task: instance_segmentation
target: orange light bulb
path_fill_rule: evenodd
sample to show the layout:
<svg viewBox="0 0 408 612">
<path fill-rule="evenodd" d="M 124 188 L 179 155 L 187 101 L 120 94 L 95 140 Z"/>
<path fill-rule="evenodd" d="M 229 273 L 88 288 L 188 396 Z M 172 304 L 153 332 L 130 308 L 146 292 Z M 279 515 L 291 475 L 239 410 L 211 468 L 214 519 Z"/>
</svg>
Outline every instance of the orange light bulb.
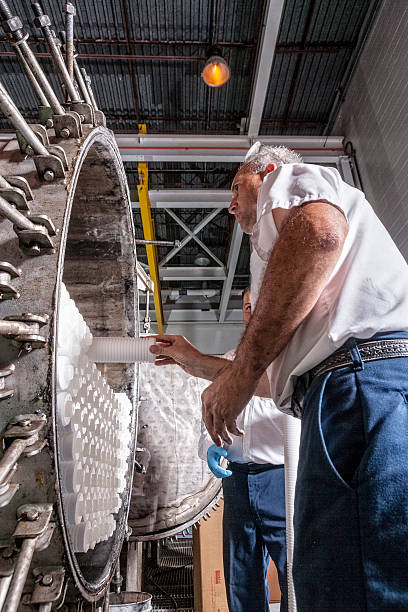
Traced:
<svg viewBox="0 0 408 612">
<path fill-rule="evenodd" d="M 206 84 L 212 87 L 218 87 L 226 83 L 230 76 L 230 70 L 228 65 L 222 57 L 218 56 L 211 56 L 207 61 L 204 67 L 202 74 L 203 79 Z"/>
</svg>

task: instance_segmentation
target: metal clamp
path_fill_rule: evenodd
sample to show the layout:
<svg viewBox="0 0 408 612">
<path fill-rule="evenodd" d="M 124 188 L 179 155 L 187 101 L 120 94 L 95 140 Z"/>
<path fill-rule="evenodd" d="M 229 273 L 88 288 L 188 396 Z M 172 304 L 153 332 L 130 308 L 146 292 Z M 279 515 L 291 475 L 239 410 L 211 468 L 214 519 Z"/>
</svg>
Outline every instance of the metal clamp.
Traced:
<svg viewBox="0 0 408 612">
<path fill-rule="evenodd" d="M 19 210 L 24 211 L 28 211 L 29 207 L 26 199 L 33 199 L 31 191 L 28 186 L 30 197 L 27 198 L 27 191 L 16 185 L 13 186 L 8 180 L 0 175 L 0 196 L 13 205 Z M 15 177 L 21 179 L 20 185 L 24 185 L 22 181 L 26 180 L 20 177 Z"/>
<path fill-rule="evenodd" d="M 34 568 L 32 573 L 33 573 L 35 580 L 34 592 L 30 598 L 29 594 L 24 603 L 30 605 L 35 605 L 52 603 L 58 601 L 62 594 L 64 584 L 65 572 L 65 567 L 57 567 L 48 567 Z"/>
<path fill-rule="evenodd" d="M 22 272 L 20 268 L 17 268 L 8 262 L 0 261 L 0 300 L 4 300 L 16 298 L 20 297 L 19 293 L 11 283 L 11 280 L 15 278 L 20 277 Z"/>
<path fill-rule="evenodd" d="M 45 445 L 46 439 L 40 439 L 39 434 L 44 427 L 46 422 L 46 414 L 36 415 L 29 414 L 27 415 L 20 415 L 11 421 L 3 435 L 3 439 L 5 451 L 0 461 L 0 507 L 6 506 L 19 488 L 19 483 L 11 483 L 11 479 L 16 471 L 17 467 L 17 462 L 22 455 L 31 456 L 40 452 Z"/>
<path fill-rule="evenodd" d="M 53 527 L 50 522 L 53 511 L 52 504 L 28 504 L 17 508 L 17 526 L 13 535 L 13 539 L 21 543 L 20 551 L 16 560 L 13 575 L 9 585 L 3 608 L 9 612 L 16 612 L 18 608 L 32 559 L 35 550 L 42 550 L 48 546 L 53 533 Z"/>
<path fill-rule="evenodd" d="M 82 137 L 82 132 L 81 119 L 78 113 L 74 111 L 68 111 L 63 115 L 53 115 L 52 119 L 53 119 L 54 128 L 56 136 L 62 138 L 78 138 Z"/>
<path fill-rule="evenodd" d="M 5 378 L 10 375 L 14 374 L 15 368 L 15 364 L 10 364 L 9 366 L 0 370 L 0 400 L 8 399 L 14 395 L 14 389 L 5 389 Z"/>
<path fill-rule="evenodd" d="M 53 248 L 53 243 L 51 237 L 56 235 L 55 227 L 51 220 L 47 215 L 41 214 L 28 214 L 24 216 L 31 222 L 32 227 L 21 228 L 14 224 L 14 230 L 19 239 L 20 247 L 28 250 L 31 255 L 40 255 L 42 249 L 48 249 Z"/>
<path fill-rule="evenodd" d="M 0 334 L 10 338 L 20 347 L 29 352 L 33 349 L 44 347 L 47 341 L 46 337 L 40 335 L 40 328 L 48 322 L 49 318 L 48 314 L 38 315 L 30 313 L 25 313 L 21 315 L 11 315 L 6 317 L 0 321 Z"/>
</svg>

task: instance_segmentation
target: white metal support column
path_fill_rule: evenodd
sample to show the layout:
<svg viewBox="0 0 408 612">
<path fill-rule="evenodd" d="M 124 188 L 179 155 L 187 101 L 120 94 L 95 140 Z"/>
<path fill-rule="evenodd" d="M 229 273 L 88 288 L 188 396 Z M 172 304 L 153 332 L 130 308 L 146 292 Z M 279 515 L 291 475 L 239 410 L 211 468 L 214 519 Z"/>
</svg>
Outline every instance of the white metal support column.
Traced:
<svg viewBox="0 0 408 612">
<path fill-rule="evenodd" d="M 264 108 L 270 77 L 283 9 L 284 4 L 284 0 L 269 0 L 266 10 L 264 23 L 263 23 L 255 77 L 251 95 L 250 112 L 248 120 L 248 136 L 254 138 L 258 136 Z"/>
<path fill-rule="evenodd" d="M 224 323 L 232 286 L 238 261 L 243 235 L 242 230 L 237 222 L 235 221 L 228 258 L 227 267 L 227 277 L 224 282 L 220 301 L 219 312 L 219 323 Z"/>
</svg>

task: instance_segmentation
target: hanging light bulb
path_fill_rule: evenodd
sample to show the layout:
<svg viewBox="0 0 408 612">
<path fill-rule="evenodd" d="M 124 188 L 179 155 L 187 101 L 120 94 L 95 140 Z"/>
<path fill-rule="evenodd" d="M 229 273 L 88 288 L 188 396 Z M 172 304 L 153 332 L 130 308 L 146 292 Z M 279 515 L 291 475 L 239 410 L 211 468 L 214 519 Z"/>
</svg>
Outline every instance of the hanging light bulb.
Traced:
<svg viewBox="0 0 408 612">
<path fill-rule="evenodd" d="M 218 87 L 224 85 L 228 80 L 230 76 L 230 69 L 227 63 L 221 55 L 215 54 L 209 57 L 206 62 L 201 76 L 206 84 L 212 87 Z"/>
</svg>

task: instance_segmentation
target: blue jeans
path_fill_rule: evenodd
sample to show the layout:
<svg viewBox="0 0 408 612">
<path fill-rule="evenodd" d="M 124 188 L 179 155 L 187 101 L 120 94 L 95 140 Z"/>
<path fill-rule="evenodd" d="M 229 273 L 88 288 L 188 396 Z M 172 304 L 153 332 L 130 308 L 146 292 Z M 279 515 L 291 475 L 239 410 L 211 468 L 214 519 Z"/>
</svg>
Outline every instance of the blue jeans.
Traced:
<svg viewBox="0 0 408 612">
<path fill-rule="evenodd" d="M 224 506 L 223 523 L 223 544 L 224 572 L 228 603 L 230 612 L 267 612 L 269 608 L 269 594 L 268 583 L 266 578 L 271 556 L 277 568 L 282 596 L 281 611 L 287 612 L 286 542 L 285 513 L 285 487 L 283 466 L 264 467 L 260 464 L 239 464 L 230 462 L 229 467 L 233 472 L 232 476 L 223 479 Z"/>
<path fill-rule="evenodd" d="M 314 379 L 305 396 L 295 506 L 295 546 L 293 571 L 298 612 L 393 612 L 408 610 L 408 357 L 392 358 L 363 363 L 355 341 L 351 339 L 347 344 L 354 364 L 321 375 Z M 408 332 L 377 335 L 382 338 L 408 338 Z"/>
</svg>

